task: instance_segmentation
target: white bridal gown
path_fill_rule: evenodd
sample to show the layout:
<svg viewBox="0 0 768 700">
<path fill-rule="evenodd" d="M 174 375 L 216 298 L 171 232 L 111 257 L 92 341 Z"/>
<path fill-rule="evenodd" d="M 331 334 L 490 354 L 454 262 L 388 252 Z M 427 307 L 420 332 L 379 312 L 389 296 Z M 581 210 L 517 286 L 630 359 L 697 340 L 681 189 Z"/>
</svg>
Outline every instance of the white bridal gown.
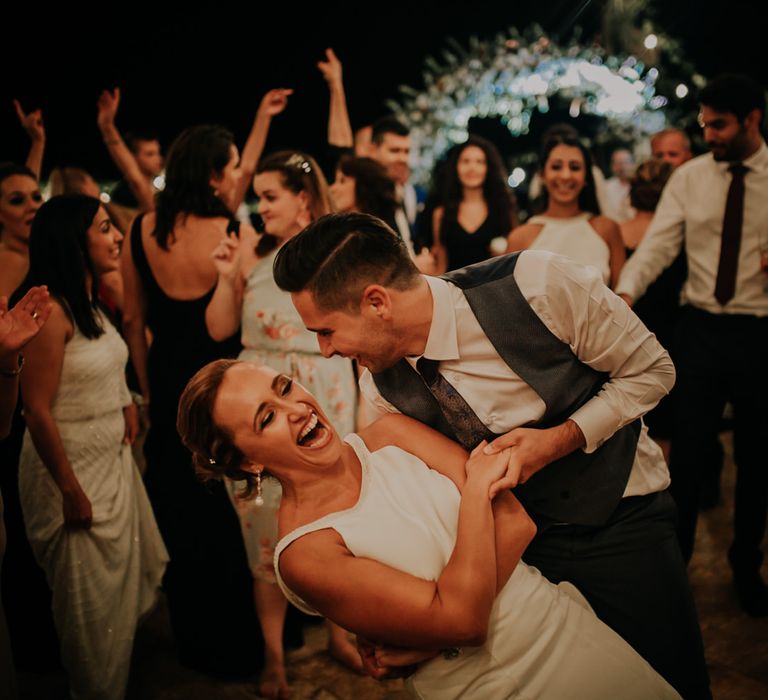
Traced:
<svg viewBox="0 0 768 700">
<path fill-rule="evenodd" d="M 582 595 L 570 584 L 553 585 L 536 569 L 521 562 L 497 597 L 491 613 L 487 640 L 481 647 L 465 647 L 457 658 L 445 659 L 440 656 L 423 665 L 406 683 L 416 698 L 443 700 L 454 698 L 486 700 L 582 698 L 592 700 L 679 700 L 680 696 L 623 640 L 597 618 Z M 354 556 L 367 557 L 427 580 L 437 580 L 452 554 L 456 536 L 460 496 L 452 481 L 427 467 L 420 459 L 392 445 L 370 453 L 361 438 L 353 434 L 346 437 L 362 464 L 362 486 L 358 502 L 348 510 L 333 513 L 290 533 L 279 542 L 275 555 L 275 571 L 288 599 L 306 612 L 315 612 L 287 588 L 279 575 L 279 555 L 292 541 L 310 532 L 329 527 L 337 530 Z"/>
<path fill-rule="evenodd" d="M 25 434 L 20 462 L 19 487 L 26 529 L 36 558 L 44 570 L 53 593 L 53 613 L 73 699 L 118 700 L 124 697 L 137 621 L 154 606 L 168 557 L 129 445 L 123 444 L 124 428 L 123 408 L 130 400 L 124 376 L 128 350 L 113 325 L 102 316 L 103 335 L 89 340 L 77 328 L 65 348 L 60 384 L 51 409 L 68 459 L 81 486 L 92 505 L 92 526 L 89 530 L 65 528 L 61 494 L 34 447 L 28 430 Z"/>
</svg>

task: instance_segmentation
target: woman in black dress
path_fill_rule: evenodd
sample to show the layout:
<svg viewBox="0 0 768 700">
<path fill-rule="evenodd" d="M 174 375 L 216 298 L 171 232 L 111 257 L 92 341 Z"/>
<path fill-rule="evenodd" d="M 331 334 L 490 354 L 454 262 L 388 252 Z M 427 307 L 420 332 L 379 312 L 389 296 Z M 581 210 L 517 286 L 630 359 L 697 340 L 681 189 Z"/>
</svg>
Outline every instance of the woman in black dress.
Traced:
<svg viewBox="0 0 768 700">
<path fill-rule="evenodd" d="M 238 521 L 223 487 L 207 488 L 195 478 L 189 452 L 182 446 L 174 426 L 179 396 L 190 377 L 201 367 L 215 358 L 235 357 L 241 349 L 237 335 L 218 343 L 209 337 L 205 323 L 205 311 L 216 285 L 217 274 L 210 254 L 224 236 L 239 234 L 228 204 L 233 201 L 239 179 L 238 154 L 229 131 L 217 126 L 197 126 L 186 130 L 176 139 L 168 154 L 165 190 L 158 195 L 156 210 L 136 219 L 122 251 L 125 291 L 124 328 L 143 397 L 149 408 L 150 427 L 145 444 L 146 486 L 171 559 L 164 580 L 172 628 L 182 662 L 201 671 L 223 677 L 255 674 L 262 653 L 253 603 L 251 579 Z"/>
<path fill-rule="evenodd" d="M 506 184 L 500 155 L 493 144 L 479 136 L 470 136 L 466 142 L 454 150 L 447 168 L 446 184 L 441 206 L 436 208 L 432 216 L 433 236 L 432 252 L 436 260 L 437 273 L 441 273 L 479 262 L 492 256 L 491 241 L 499 237 L 505 238 L 517 224 L 517 214 L 515 200 Z M 505 243 L 500 252 L 506 252 Z"/>
</svg>

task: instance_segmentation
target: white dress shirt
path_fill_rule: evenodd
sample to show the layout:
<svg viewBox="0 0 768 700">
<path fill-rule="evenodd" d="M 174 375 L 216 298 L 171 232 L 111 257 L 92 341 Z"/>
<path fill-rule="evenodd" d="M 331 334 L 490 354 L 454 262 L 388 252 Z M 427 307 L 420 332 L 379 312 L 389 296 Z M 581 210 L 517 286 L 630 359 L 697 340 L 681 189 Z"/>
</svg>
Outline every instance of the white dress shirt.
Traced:
<svg viewBox="0 0 768 700">
<path fill-rule="evenodd" d="M 591 268 L 577 265 L 564 257 L 541 251 L 523 251 L 515 268 L 514 277 L 523 295 L 539 318 L 556 337 L 566 342 L 581 361 L 599 371 L 606 372 L 611 376 L 599 393 L 570 416 L 583 432 L 586 440 L 585 452 L 592 452 L 622 427 L 650 410 L 673 387 L 675 372 L 669 355 L 630 309 L 605 286 L 598 273 Z M 433 316 L 424 356 L 440 361 L 439 371 L 458 391 L 492 432 L 501 433 L 538 421 L 546 411 L 544 402 L 527 383 L 516 374 L 496 352 L 474 316 L 461 289 L 439 278 L 425 277 L 432 293 Z M 669 474 L 660 450 L 647 434 L 647 429 L 643 426 L 625 496 L 645 494 L 665 489 L 669 484 Z M 380 395 L 370 373 L 364 370 L 359 385 L 373 417 L 398 410 Z M 414 367 L 419 357 L 407 357 Z"/>
<path fill-rule="evenodd" d="M 629 197 L 630 185 L 616 177 L 611 177 L 605 181 L 604 187 L 605 205 L 601 205 L 602 209 L 601 213 L 619 223 L 625 222 L 634 217 L 635 211 L 631 206 Z"/>
<path fill-rule="evenodd" d="M 763 142 L 757 152 L 742 162 L 749 169 L 745 176 L 744 214 L 734 297 L 723 307 L 714 296 L 722 237 L 723 220 L 728 190 L 732 179 L 728 163 L 715 161 L 711 154 L 700 156 L 682 165 L 673 172 L 664 190 L 652 222 L 637 249 L 623 269 L 616 290 L 616 294 L 625 294 L 635 300 L 641 297 L 647 288 L 676 257 L 684 240 L 688 264 L 688 276 L 682 291 L 682 301 L 711 313 L 768 315 L 768 277 L 760 268 L 761 249 L 768 252 L 768 146 Z"/>
</svg>

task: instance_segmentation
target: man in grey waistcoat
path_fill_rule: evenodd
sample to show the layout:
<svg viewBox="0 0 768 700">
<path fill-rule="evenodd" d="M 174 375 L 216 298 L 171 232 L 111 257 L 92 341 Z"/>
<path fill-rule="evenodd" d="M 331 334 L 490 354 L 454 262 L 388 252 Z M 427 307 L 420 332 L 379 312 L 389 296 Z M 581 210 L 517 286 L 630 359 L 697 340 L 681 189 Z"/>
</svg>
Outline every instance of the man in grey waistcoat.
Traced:
<svg viewBox="0 0 768 700">
<path fill-rule="evenodd" d="M 274 263 L 276 284 L 289 293 L 307 328 L 316 333 L 322 354 L 354 358 L 363 369 L 359 384 L 371 416 L 398 411 L 415 418 L 471 449 L 485 439 L 488 451 L 510 448 L 507 475 L 495 487 L 512 489 L 538 525 L 538 534 L 523 557 L 554 582 L 568 580 L 580 589 L 601 619 L 623 637 L 686 698 L 711 698 L 697 617 L 675 533 L 675 507 L 666 491 L 670 476 L 660 450 L 649 438 L 641 419 L 674 384 L 674 368 L 668 354 L 628 307 L 604 285 L 597 271 L 544 251 L 526 251 L 493 259 L 435 278 L 419 274 L 401 241 L 380 220 L 360 213 L 324 216 L 282 247 Z"/>
</svg>

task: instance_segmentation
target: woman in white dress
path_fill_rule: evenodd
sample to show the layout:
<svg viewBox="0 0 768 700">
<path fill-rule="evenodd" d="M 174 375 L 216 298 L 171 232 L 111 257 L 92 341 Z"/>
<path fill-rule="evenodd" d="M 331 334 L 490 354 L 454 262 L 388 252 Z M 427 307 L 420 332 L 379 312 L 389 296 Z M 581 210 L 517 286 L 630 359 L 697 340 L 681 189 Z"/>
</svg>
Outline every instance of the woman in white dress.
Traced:
<svg viewBox="0 0 768 700">
<path fill-rule="evenodd" d="M 20 382 L 27 425 L 20 461 L 19 489 L 26 528 L 35 556 L 45 573 L 53 594 L 53 613 L 73 699 L 118 700 L 124 697 L 136 624 L 155 604 L 167 557 L 140 475 L 132 458 L 131 445 L 138 428 L 137 414 L 125 383 L 126 345 L 95 299 L 98 277 L 119 267 L 121 237 L 98 200 L 82 195 L 66 195 L 53 198 L 39 209 L 30 236 L 30 269 L 22 288 L 45 283 L 54 302 L 49 320 L 25 350 L 26 365 Z"/>
<path fill-rule="evenodd" d="M 509 235 L 507 253 L 533 248 L 558 253 L 579 263 L 592 266 L 601 273 L 606 284 L 611 287 L 615 286 L 626 258 L 625 251 L 618 224 L 602 215 L 597 201 L 590 153 L 577 138 L 566 135 L 554 137 L 545 143 L 540 161 L 543 190 L 538 203 L 541 214 L 530 218 L 527 223 L 514 229 Z"/>
<path fill-rule="evenodd" d="M 588 698 L 592 700 L 679 698 L 678 694 L 622 639 L 598 620 L 576 588 L 568 584 L 553 585 L 519 559 L 535 532 L 534 524 L 508 489 L 490 497 L 506 468 L 506 455 L 485 456 L 478 447 L 468 459 L 462 447 L 403 415 L 390 415 L 341 441 L 313 396 L 285 375 L 248 363 L 218 360 L 199 371 L 186 387 L 179 404 L 178 429 L 202 474 L 218 478 L 225 476 L 252 479 L 257 493 L 267 468 L 284 488 L 279 517 L 280 540 L 275 555 L 277 577 L 287 594 L 305 609 L 319 612 L 366 638 L 387 645 L 432 651 L 407 682 L 416 698 L 456 698 Z M 385 665 L 400 653 L 388 651 L 375 657 Z"/>
</svg>

